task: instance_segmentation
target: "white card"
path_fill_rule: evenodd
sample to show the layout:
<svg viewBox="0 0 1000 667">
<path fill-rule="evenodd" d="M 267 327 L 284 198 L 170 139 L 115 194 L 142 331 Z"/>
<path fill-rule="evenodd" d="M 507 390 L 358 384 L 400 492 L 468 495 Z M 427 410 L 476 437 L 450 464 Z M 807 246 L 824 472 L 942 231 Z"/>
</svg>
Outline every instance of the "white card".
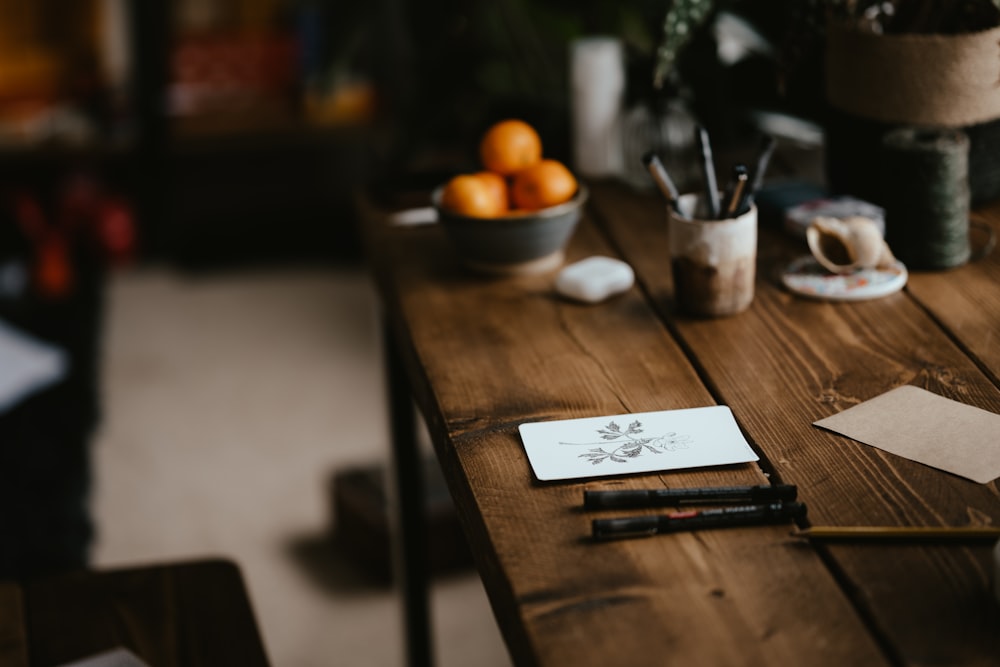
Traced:
<svg viewBox="0 0 1000 667">
<path fill-rule="evenodd" d="M 661 471 L 742 463 L 756 461 L 758 457 L 743 437 L 729 408 L 725 406 L 706 407 L 520 424 L 519 431 L 530 463 L 536 477 L 542 481 Z"/>
<path fill-rule="evenodd" d="M 68 358 L 66 352 L 61 348 L 54 346 L 0 320 L 0 412 L 7 410 L 28 396 L 62 379 L 68 371 Z"/>
</svg>

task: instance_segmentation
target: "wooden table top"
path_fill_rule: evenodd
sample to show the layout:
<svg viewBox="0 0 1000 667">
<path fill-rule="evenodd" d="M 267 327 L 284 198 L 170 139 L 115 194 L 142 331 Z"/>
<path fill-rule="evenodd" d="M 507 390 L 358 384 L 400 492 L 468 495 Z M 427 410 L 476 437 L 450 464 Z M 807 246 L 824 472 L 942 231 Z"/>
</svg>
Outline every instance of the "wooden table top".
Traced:
<svg viewBox="0 0 1000 667">
<path fill-rule="evenodd" d="M 497 279 L 478 276 L 463 269 L 439 226 L 389 227 L 381 205 L 365 206 L 365 237 L 375 281 L 503 635 L 517 665 L 996 665 L 1000 659 L 1000 608 L 991 593 L 991 544 L 809 543 L 790 535 L 790 525 L 700 531 L 604 542 L 590 540 L 591 513 L 581 510 L 583 489 L 711 486 L 776 482 L 796 484 L 812 525 L 1000 525 L 998 482 L 980 485 L 812 426 L 817 421 L 904 384 L 1000 414 L 1000 253 L 947 272 L 912 272 L 905 291 L 869 302 L 835 303 L 798 298 L 781 287 L 774 273 L 791 259 L 807 252 L 804 244 L 775 229 L 760 228 L 756 298 L 748 311 L 730 318 L 694 320 L 674 311 L 663 201 L 614 183 L 595 182 L 586 214 L 567 249 L 567 263 L 597 254 L 621 257 L 635 269 L 638 284 L 629 292 L 592 307 L 562 300 L 553 293 L 553 273 Z M 525 422 L 688 408 L 716 404 L 728 405 L 761 460 L 754 464 L 581 481 L 542 483 L 534 479 L 516 427 Z M 1000 228 L 999 206 L 978 212 L 975 218 Z"/>
</svg>

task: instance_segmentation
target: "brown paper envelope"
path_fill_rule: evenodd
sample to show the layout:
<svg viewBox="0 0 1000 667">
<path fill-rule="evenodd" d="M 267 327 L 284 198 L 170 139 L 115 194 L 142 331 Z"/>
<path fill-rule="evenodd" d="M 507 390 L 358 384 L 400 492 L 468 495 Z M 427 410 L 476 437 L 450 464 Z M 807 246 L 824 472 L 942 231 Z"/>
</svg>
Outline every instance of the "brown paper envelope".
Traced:
<svg viewBox="0 0 1000 667">
<path fill-rule="evenodd" d="M 987 483 L 1000 476 L 1000 415 L 952 400 L 913 386 L 902 386 L 827 418 L 814 422 L 815 426 L 831 430 L 868 445 L 982 483 Z"/>
</svg>

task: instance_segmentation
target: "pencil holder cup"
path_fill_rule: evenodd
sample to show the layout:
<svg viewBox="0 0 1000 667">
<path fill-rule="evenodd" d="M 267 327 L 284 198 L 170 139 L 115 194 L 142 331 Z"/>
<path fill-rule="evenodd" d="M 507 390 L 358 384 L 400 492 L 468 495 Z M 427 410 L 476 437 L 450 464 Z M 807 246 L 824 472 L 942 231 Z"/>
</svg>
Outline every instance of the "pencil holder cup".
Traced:
<svg viewBox="0 0 1000 667">
<path fill-rule="evenodd" d="M 757 208 L 753 205 L 745 212 L 732 218 L 712 219 L 705 212 L 704 195 L 691 193 L 682 195 L 674 206 L 668 206 L 668 232 L 675 301 L 680 309 L 690 314 L 711 317 L 732 315 L 746 310 L 753 300 L 756 271 L 757 231 Z"/>
</svg>

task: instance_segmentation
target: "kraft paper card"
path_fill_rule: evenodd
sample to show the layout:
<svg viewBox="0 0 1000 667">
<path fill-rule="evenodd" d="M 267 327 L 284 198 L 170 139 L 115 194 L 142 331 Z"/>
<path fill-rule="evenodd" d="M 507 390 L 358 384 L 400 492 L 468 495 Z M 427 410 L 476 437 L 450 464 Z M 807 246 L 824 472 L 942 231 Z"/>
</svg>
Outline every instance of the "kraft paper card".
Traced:
<svg viewBox="0 0 1000 667">
<path fill-rule="evenodd" d="M 558 480 L 743 463 L 759 460 L 744 438 L 729 408 L 725 406 L 709 407 L 528 423 L 519 426 L 520 435 L 535 476 L 542 481 Z"/>
<path fill-rule="evenodd" d="M 816 426 L 836 432 L 863 443 L 932 467 L 981 483 L 987 483 L 1000 476 L 1000 415 L 949 399 L 913 386 L 902 386 L 827 418 L 814 422 Z"/>
</svg>

